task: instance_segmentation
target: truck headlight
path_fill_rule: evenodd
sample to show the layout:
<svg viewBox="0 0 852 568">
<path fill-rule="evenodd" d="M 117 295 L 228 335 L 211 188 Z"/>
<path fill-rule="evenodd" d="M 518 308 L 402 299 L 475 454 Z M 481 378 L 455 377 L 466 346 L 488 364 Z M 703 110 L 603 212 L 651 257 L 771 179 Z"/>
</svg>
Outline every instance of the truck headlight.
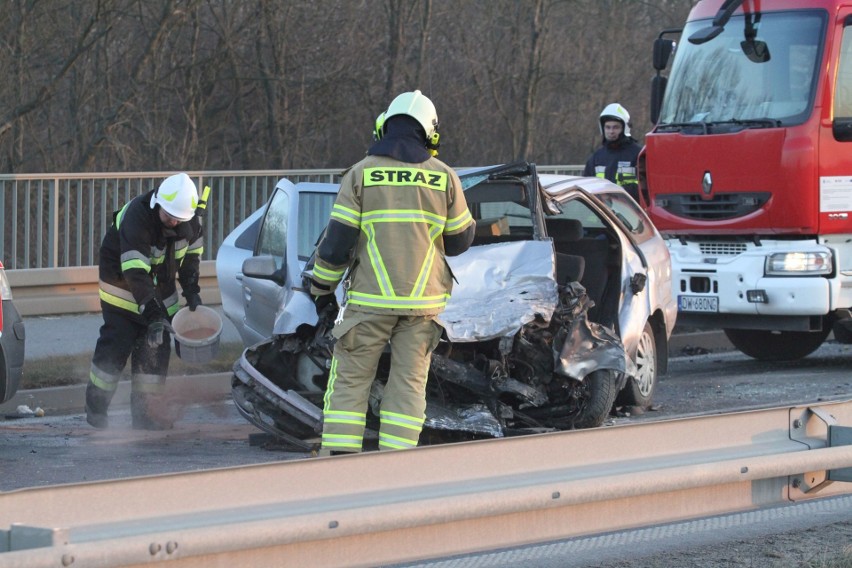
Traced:
<svg viewBox="0 0 852 568">
<path fill-rule="evenodd" d="M 791 252 L 789 253 L 776 253 L 767 257 L 765 268 L 765 276 L 802 276 L 825 275 L 832 273 L 832 261 L 830 252 Z"/>
</svg>

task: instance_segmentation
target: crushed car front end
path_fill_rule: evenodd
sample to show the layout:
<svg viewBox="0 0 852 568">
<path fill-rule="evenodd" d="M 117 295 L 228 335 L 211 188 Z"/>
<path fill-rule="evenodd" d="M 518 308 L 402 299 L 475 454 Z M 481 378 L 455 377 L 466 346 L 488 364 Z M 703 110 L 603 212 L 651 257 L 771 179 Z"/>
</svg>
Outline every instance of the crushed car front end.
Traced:
<svg viewBox="0 0 852 568">
<path fill-rule="evenodd" d="M 589 320 L 588 313 L 593 304 L 582 285 L 570 278 L 557 282 L 557 261 L 552 241 L 546 234 L 541 190 L 533 164 L 523 162 L 460 173 L 469 207 L 479 225 L 473 246 L 460 256 L 447 259 L 458 282 L 445 312 L 438 317 L 446 332 L 433 355 L 427 387 L 426 420 L 421 442 L 434 442 L 473 437 L 497 437 L 549 430 L 594 427 L 603 423 L 624 383 L 627 359 L 621 341 L 613 328 Z M 293 320 L 302 324 L 246 350 L 235 366 L 232 391 L 239 410 L 248 420 L 295 450 L 310 450 L 317 443 L 322 421 L 322 401 L 334 346 L 330 332 L 335 314 L 317 317 L 310 304 L 300 303 Z M 382 358 L 371 395 L 371 415 L 377 416 L 389 364 L 389 352 Z"/>
</svg>

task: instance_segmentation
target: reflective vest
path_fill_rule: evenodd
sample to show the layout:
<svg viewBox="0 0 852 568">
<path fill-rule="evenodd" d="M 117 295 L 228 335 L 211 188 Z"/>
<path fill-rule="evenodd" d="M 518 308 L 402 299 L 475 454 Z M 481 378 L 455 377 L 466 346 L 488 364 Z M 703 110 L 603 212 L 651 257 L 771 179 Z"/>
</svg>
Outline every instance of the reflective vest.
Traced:
<svg viewBox="0 0 852 568">
<path fill-rule="evenodd" d="M 450 167 L 434 157 L 420 164 L 408 164 L 383 156 L 368 156 L 345 172 L 331 215 L 332 220 L 360 229 L 359 239 L 349 263 L 335 266 L 318 256 L 313 272 L 314 279 L 334 289 L 348 269 L 346 303 L 360 311 L 386 314 L 389 310 L 402 315 L 433 315 L 443 311 L 452 290 L 452 274 L 444 256 L 443 235 L 453 235 L 463 231 L 474 221 L 467 207 L 459 177 Z"/>
</svg>

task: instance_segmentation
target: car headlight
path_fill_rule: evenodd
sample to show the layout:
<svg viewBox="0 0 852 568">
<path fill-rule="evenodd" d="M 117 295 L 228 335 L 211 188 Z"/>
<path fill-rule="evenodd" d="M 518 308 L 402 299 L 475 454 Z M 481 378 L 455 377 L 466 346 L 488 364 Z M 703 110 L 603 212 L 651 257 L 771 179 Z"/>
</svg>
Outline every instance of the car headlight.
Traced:
<svg viewBox="0 0 852 568">
<path fill-rule="evenodd" d="M 832 258 L 830 252 L 790 252 L 788 253 L 776 253 L 767 257 L 764 273 L 768 276 L 802 276 L 825 275 L 832 273 Z"/>
</svg>

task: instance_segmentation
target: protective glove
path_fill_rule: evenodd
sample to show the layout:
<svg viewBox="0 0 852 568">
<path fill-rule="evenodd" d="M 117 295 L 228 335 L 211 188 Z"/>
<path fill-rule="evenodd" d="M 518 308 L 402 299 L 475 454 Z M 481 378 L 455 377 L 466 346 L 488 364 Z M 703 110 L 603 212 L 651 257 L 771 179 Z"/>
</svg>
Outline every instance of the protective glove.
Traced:
<svg viewBox="0 0 852 568">
<path fill-rule="evenodd" d="M 140 306 L 140 312 L 149 323 L 164 318 L 166 313 L 166 309 L 161 300 L 160 300 L 155 297 L 152 298 Z"/>
<path fill-rule="evenodd" d="M 317 313 L 320 317 L 327 309 L 332 309 L 335 313 L 340 309 L 334 292 L 329 294 L 321 295 L 311 295 L 315 305 Z"/>
<path fill-rule="evenodd" d="M 148 325 L 146 341 L 149 347 L 154 348 L 158 347 L 164 343 L 167 339 L 165 334 L 168 333 L 175 334 L 174 330 L 168 321 L 164 319 L 160 319 L 152 322 Z"/>
<path fill-rule="evenodd" d="M 202 305 L 202 301 L 198 293 L 191 293 L 185 295 L 186 301 L 190 311 L 194 312 L 199 305 Z"/>
</svg>

